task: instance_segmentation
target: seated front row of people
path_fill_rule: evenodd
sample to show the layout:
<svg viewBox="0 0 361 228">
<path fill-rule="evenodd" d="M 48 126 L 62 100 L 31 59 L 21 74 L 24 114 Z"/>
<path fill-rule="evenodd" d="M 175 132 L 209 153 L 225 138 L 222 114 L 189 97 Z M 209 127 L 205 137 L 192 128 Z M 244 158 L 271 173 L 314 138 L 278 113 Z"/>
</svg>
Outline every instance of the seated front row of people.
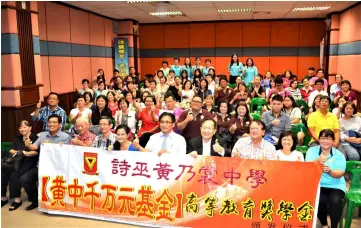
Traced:
<svg viewBox="0 0 361 228">
<path fill-rule="evenodd" d="M 141 151 L 154 153 L 160 156 L 165 153 L 180 155 L 188 154 L 193 157 L 200 155 L 207 156 L 233 156 L 247 159 L 297 161 L 303 161 L 303 156 L 294 149 L 298 139 L 289 132 L 280 134 L 277 152 L 274 145 L 263 139 L 266 132 L 266 125 L 261 120 L 251 120 L 249 128 L 249 135 L 241 138 L 237 141 L 231 153 L 226 147 L 219 143 L 216 135 L 217 125 L 215 120 L 207 118 L 201 119 L 200 135 L 186 141 L 183 136 L 173 132 L 176 120 L 172 113 L 164 112 L 159 116 L 160 132 L 152 135 L 146 146 L 142 148 L 137 137 L 132 143 L 129 139 L 130 129 L 125 125 L 121 125 L 116 128 L 116 134 L 111 133 L 112 123 L 110 117 L 101 117 L 99 121 L 100 135 L 96 137 L 89 132 L 89 119 L 82 117 L 78 118 L 75 123 L 78 133 L 72 140 L 68 134 L 61 131 L 61 117 L 55 114 L 49 116 L 47 123 L 49 131 L 40 133 L 38 137 L 30 134 L 31 126 L 28 122 L 23 121 L 19 128 L 21 135 L 14 142 L 11 153 L 23 153 L 27 157 L 35 156 L 34 161 L 29 162 L 33 165 L 27 166 L 24 162 L 22 169 L 4 172 L 2 166 L 2 207 L 7 203 L 6 190 L 8 182 L 13 183 L 18 183 L 20 177 L 20 185 L 16 185 L 10 188 L 11 196 L 16 198 L 9 209 L 14 210 L 21 206 L 20 194 L 19 190 L 22 184 L 29 197 L 30 205 L 27 210 L 35 209 L 38 205 L 36 180 L 38 171 L 37 162 L 39 149 L 43 143 L 56 143 L 98 147 L 106 150 Z M 337 227 L 342 211 L 342 200 L 346 190 L 345 181 L 343 177 L 346 165 L 345 155 L 334 147 L 335 135 L 332 130 L 324 129 L 319 134 L 319 145 L 310 148 L 306 155 L 306 161 L 320 163 L 323 170 L 321 181 L 321 190 L 318 217 L 323 226 L 327 226 L 327 213 L 331 218 L 331 227 Z"/>
</svg>

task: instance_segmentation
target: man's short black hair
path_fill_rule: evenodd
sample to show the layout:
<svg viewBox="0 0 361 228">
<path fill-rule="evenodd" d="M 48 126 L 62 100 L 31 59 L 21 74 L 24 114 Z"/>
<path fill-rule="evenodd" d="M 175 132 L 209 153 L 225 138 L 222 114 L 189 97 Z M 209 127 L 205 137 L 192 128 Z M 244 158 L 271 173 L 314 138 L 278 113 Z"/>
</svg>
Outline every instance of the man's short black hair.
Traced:
<svg viewBox="0 0 361 228">
<path fill-rule="evenodd" d="M 86 102 L 86 99 L 83 93 L 83 95 L 78 94 L 76 97 L 76 101 L 78 101 L 78 99 L 84 99 Z"/>
<path fill-rule="evenodd" d="M 329 104 L 331 104 L 331 100 L 330 97 L 329 97 L 325 95 L 324 95 L 320 97 L 320 103 L 322 99 L 323 100 L 327 100 Z"/>
<path fill-rule="evenodd" d="M 283 102 L 283 100 L 284 100 L 282 96 L 278 94 L 276 94 L 272 99 L 272 103 L 274 101 L 278 101 Z"/>
<path fill-rule="evenodd" d="M 110 117 L 106 116 L 101 116 L 99 121 L 100 123 L 100 120 L 107 120 L 108 122 L 108 124 L 112 124 L 112 119 Z"/>
<path fill-rule="evenodd" d="M 62 118 L 58 115 L 56 114 L 52 114 L 48 117 L 47 122 L 49 122 L 51 118 L 57 118 L 59 124 L 63 123 L 62 122 Z"/>
<path fill-rule="evenodd" d="M 56 95 L 58 100 L 59 100 L 59 94 L 54 92 L 51 92 L 49 93 L 47 98 L 51 97 L 49 96 L 52 95 Z"/>
<path fill-rule="evenodd" d="M 282 84 L 283 86 L 283 78 L 281 76 L 277 76 L 275 79 L 275 84 L 279 84 L 278 85 Z"/>
<path fill-rule="evenodd" d="M 315 71 L 315 68 L 312 66 L 308 68 L 308 70 L 312 70 Z"/>
<path fill-rule="evenodd" d="M 251 124 L 254 122 L 255 122 L 260 126 L 262 126 L 262 129 L 260 130 L 266 130 L 266 126 L 264 122 L 260 120 L 252 120 L 249 126 L 249 128 L 251 128 Z"/>
<path fill-rule="evenodd" d="M 167 98 L 172 97 L 173 100 L 175 101 L 176 100 L 173 94 L 174 93 L 169 92 L 165 94 L 164 100 L 164 102 Z"/>
<path fill-rule="evenodd" d="M 175 123 L 176 119 L 174 114 L 172 113 L 167 112 L 163 112 L 160 116 L 159 119 L 159 123 L 162 119 L 163 118 L 167 116 L 170 117 L 173 123 Z"/>
<path fill-rule="evenodd" d="M 115 72 L 119 73 L 119 70 L 115 69 L 114 68 L 113 73 L 117 73 Z"/>
<path fill-rule="evenodd" d="M 90 81 L 87 79 L 83 79 L 82 82 L 83 85 L 85 83 L 90 84 Z"/>
<path fill-rule="evenodd" d="M 315 85 L 318 84 L 320 84 L 324 85 L 324 80 L 320 78 L 319 78 L 315 81 Z"/>
</svg>

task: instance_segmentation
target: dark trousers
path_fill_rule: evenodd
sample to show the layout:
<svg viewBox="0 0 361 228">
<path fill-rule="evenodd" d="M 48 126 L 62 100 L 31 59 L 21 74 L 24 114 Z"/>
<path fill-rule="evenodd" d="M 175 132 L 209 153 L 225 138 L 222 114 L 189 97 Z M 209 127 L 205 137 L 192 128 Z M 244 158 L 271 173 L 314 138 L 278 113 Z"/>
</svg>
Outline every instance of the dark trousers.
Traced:
<svg viewBox="0 0 361 228">
<path fill-rule="evenodd" d="M 9 183 L 10 196 L 10 199 L 20 197 L 21 193 L 21 187 L 20 176 L 18 172 L 17 172 L 13 169 L 2 169 L 1 172 L 1 195 L 2 197 L 6 197 L 7 189 Z"/>
<path fill-rule="evenodd" d="M 28 196 L 28 200 L 31 202 L 37 202 L 38 200 L 38 189 L 37 185 L 38 177 L 38 167 L 35 166 L 23 175 L 20 178 L 20 182 Z"/>
<path fill-rule="evenodd" d="M 342 190 L 330 188 L 325 188 L 321 187 L 320 191 L 319 204 L 318 212 L 317 216 L 320 221 L 322 226 L 324 226 L 328 225 L 327 222 L 327 217 L 328 213 L 330 215 L 331 223 L 331 228 L 337 228 L 342 215 L 342 201 L 344 197 L 345 193 Z"/>
</svg>

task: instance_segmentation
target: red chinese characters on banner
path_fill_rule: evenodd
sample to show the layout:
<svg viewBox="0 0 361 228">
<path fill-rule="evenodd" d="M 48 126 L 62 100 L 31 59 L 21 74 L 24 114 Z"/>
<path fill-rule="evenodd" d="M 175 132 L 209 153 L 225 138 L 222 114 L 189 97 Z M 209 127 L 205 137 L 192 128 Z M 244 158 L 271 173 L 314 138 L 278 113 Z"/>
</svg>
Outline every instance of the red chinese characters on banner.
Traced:
<svg viewBox="0 0 361 228">
<path fill-rule="evenodd" d="M 64 200 L 67 193 L 72 202 L 73 208 L 77 208 L 79 200 L 87 199 L 89 202 L 89 211 L 102 210 L 111 213 L 115 211 L 120 214 L 141 217 L 146 217 L 154 221 L 165 220 L 172 222 L 176 220 L 184 217 L 183 209 L 185 209 L 185 213 L 197 214 L 202 213 L 212 218 L 217 213 L 221 216 L 239 216 L 246 220 L 251 220 L 259 219 L 268 223 L 270 227 L 274 227 L 274 216 L 278 216 L 284 223 L 285 228 L 291 226 L 287 223 L 292 219 L 296 219 L 301 223 L 305 223 L 311 220 L 314 207 L 309 201 L 306 201 L 296 207 L 295 203 L 287 200 L 282 200 L 275 204 L 274 199 L 268 199 L 257 202 L 249 197 L 237 202 L 230 198 L 224 198 L 221 203 L 215 194 L 204 195 L 200 197 L 194 192 L 188 192 L 183 203 L 183 192 L 176 192 L 173 194 L 166 188 L 156 194 L 155 190 L 149 185 L 143 185 L 135 192 L 133 187 L 118 186 L 107 184 L 100 184 L 96 181 L 85 183 L 85 186 L 79 184 L 79 180 L 76 177 L 67 187 L 63 176 L 57 176 L 52 180 L 47 176 L 41 178 L 42 182 L 42 196 L 47 196 L 46 190 L 49 183 L 51 183 L 50 190 L 52 198 L 50 201 L 48 197 L 41 197 L 41 202 L 48 202 L 52 206 L 65 207 L 66 204 Z M 259 226 L 263 222 L 252 222 L 253 226 Z M 255 208 L 259 208 L 258 216 L 255 216 Z M 101 204 L 96 203 L 96 200 L 102 200 Z M 99 188 L 103 193 L 95 191 Z M 133 196 L 136 192 L 139 196 Z M 200 206 L 203 205 L 202 212 Z M 279 205 L 276 209 L 274 205 Z"/>
</svg>

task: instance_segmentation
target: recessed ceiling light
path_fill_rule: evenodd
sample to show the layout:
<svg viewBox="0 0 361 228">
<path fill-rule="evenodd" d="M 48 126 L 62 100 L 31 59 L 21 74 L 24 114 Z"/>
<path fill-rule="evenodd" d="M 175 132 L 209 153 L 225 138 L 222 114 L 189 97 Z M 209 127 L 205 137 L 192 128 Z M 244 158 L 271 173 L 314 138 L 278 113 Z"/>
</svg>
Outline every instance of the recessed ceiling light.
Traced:
<svg viewBox="0 0 361 228">
<path fill-rule="evenodd" d="M 249 12 L 253 12 L 253 9 L 251 8 L 242 8 L 240 9 L 219 9 L 218 12 L 221 13 L 236 13 Z"/>
<path fill-rule="evenodd" d="M 155 16 L 180 16 L 185 15 L 180 11 L 172 11 L 168 12 L 153 12 L 149 13 L 150 15 Z"/>
<path fill-rule="evenodd" d="M 306 7 L 294 8 L 293 11 L 323 11 L 327 10 L 331 8 L 331 6 L 321 6 L 317 7 Z"/>
</svg>

